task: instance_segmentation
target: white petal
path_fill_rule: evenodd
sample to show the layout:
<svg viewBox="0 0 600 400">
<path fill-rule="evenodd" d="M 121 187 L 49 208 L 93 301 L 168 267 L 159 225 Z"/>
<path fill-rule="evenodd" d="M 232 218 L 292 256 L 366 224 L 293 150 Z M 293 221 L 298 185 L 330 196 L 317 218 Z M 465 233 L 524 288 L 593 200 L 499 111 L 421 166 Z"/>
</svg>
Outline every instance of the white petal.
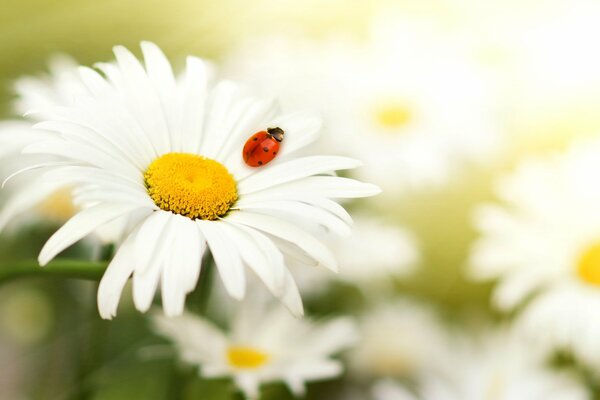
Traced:
<svg viewBox="0 0 600 400">
<path fill-rule="evenodd" d="M 296 159 L 275 165 L 271 167 L 269 165 L 238 183 L 238 190 L 241 195 L 249 194 L 281 184 L 314 175 L 328 173 L 332 171 L 350 169 L 360 166 L 361 162 L 351 158 L 335 156 L 311 156 Z"/>
<path fill-rule="evenodd" d="M 27 146 L 22 150 L 23 154 L 36 154 L 53 155 L 70 159 L 93 165 L 100 168 L 111 171 L 118 175 L 132 179 L 138 178 L 141 174 L 139 170 L 132 165 L 124 162 L 118 157 L 100 150 L 89 145 L 60 139 L 48 140 L 37 142 Z"/>
<path fill-rule="evenodd" d="M 318 138 L 321 125 L 321 120 L 310 114 L 305 112 L 297 112 L 295 113 L 282 116 L 270 122 L 268 126 L 278 127 L 282 128 L 285 133 L 284 143 L 281 147 L 281 151 L 278 156 L 284 157 L 301 149 L 314 141 Z"/>
<path fill-rule="evenodd" d="M 12 218 L 26 211 L 45 199 L 58 189 L 65 186 L 64 182 L 56 181 L 49 181 L 42 176 L 29 182 L 28 185 L 8 200 L 7 204 L 4 204 L 0 213 L 0 230 L 2 230 Z"/>
<path fill-rule="evenodd" d="M 139 273 L 143 273 L 150 266 L 157 244 L 165 234 L 166 227 L 172 216 L 172 213 L 160 210 L 155 212 L 143 222 L 136 237 L 135 244 L 135 258 L 137 267 L 136 272 Z"/>
<path fill-rule="evenodd" d="M 357 326 L 351 318 L 341 317 L 325 322 L 312 332 L 305 336 L 305 340 L 309 354 L 324 356 L 332 355 L 342 350 L 353 346 L 359 339 L 359 335 Z"/>
<path fill-rule="evenodd" d="M 121 246 L 108 266 L 99 284 L 97 296 L 98 309 L 102 318 L 107 319 L 111 319 L 116 315 L 119 302 L 122 291 L 134 268 L 133 243 L 136 232 L 132 232 Z"/>
<path fill-rule="evenodd" d="M 352 233 L 348 224 L 334 215 L 323 209 L 299 202 L 291 201 L 264 201 L 245 206 L 236 205 L 236 209 L 253 211 L 261 213 L 270 214 L 274 216 L 284 215 L 285 216 L 292 216 L 303 221 L 309 221 L 315 225 L 319 225 L 336 234 L 342 236 L 348 236 Z"/>
<path fill-rule="evenodd" d="M 313 196 L 298 196 L 291 193 L 287 200 L 302 202 L 328 211 L 336 216 L 347 224 L 352 226 L 353 221 L 350 215 L 341 205 L 330 199 Z M 273 200 L 268 198 L 262 198 L 257 195 L 255 196 L 249 196 L 247 195 L 237 201 L 234 208 L 244 209 L 248 206 L 260 205 L 262 202 Z"/>
<path fill-rule="evenodd" d="M 87 88 L 94 96 L 102 98 L 110 94 L 114 94 L 114 90 L 110 85 L 98 72 L 91 68 L 83 66 L 78 67 L 78 72 L 81 80 Z"/>
<path fill-rule="evenodd" d="M 162 270 L 162 281 L 161 290 L 163 307 L 167 316 L 173 316 L 180 315 L 184 309 L 186 295 L 194 288 L 197 282 L 200 271 L 201 258 L 204 244 L 200 242 L 200 237 L 198 227 L 191 219 L 177 215 L 172 217 L 173 230 L 174 234 L 170 251 L 170 256 Z"/>
<path fill-rule="evenodd" d="M 201 59 L 194 57 L 188 57 L 186 61 L 186 70 L 182 86 L 182 98 L 181 102 L 182 114 L 181 130 L 182 140 L 182 147 L 192 153 L 199 153 L 202 140 L 202 132 L 205 115 L 205 111 L 207 78 L 207 71 L 205 63 Z"/>
<path fill-rule="evenodd" d="M 293 277 L 291 273 L 286 269 L 285 272 L 285 284 L 283 294 L 280 298 L 281 301 L 294 317 L 299 318 L 303 316 L 304 312 L 303 305 L 300 293 Z"/>
<path fill-rule="evenodd" d="M 242 225 L 230 223 L 224 223 L 223 228 L 231 238 L 245 263 L 255 272 L 273 294 L 278 297 L 282 295 L 285 284 L 285 266 L 283 256 L 266 236 L 255 230 Z"/>
<path fill-rule="evenodd" d="M 234 375 L 234 380 L 238 388 L 243 392 L 244 396 L 247 400 L 257 400 L 259 397 L 259 386 L 260 384 L 259 377 L 255 374 L 248 372 L 241 372 Z"/>
<path fill-rule="evenodd" d="M 221 361 L 224 351 L 227 346 L 227 340 L 224 334 L 214 325 L 209 321 L 187 313 L 177 317 L 168 317 L 158 314 L 152 314 L 152 323 L 156 331 L 175 342 L 183 354 L 191 355 L 195 360 L 188 360 L 209 365 Z"/>
<path fill-rule="evenodd" d="M 175 233 L 172 227 L 172 214 L 166 213 L 169 217 L 164 224 L 163 228 L 158 235 L 148 234 L 148 238 L 154 241 L 146 243 L 146 254 L 143 259 L 147 264 L 141 264 L 136 258 L 136 270 L 133 276 L 133 298 L 135 306 L 139 311 L 144 312 L 150 308 L 160 280 L 162 269 L 166 267 L 171 260 L 172 252 L 171 244 Z M 136 250 L 138 250 L 138 244 L 140 239 L 136 237 Z M 159 224 L 155 219 L 151 224 L 155 226 Z M 142 228 L 150 229 L 145 225 Z M 150 258 L 145 258 L 146 255 L 150 255 Z"/>
<path fill-rule="evenodd" d="M 64 224 L 56 233 L 54 233 L 46 243 L 40 253 L 38 260 L 41 265 L 45 265 L 59 253 L 96 229 L 97 227 L 133 211 L 139 208 L 138 206 L 129 204 L 116 204 L 104 203 L 81 211 Z"/>
<path fill-rule="evenodd" d="M 170 136 L 165 111 L 156 92 L 146 74 L 142 66 L 132 53 L 122 46 L 115 46 L 113 50 L 122 75 L 121 90 L 127 97 L 132 112 L 136 115 L 136 119 L 150 138 L 155 148 L 160 155 L 170 151 Z"/>
<path fill-rule="evenodd" d="M 239 89 L 233 82 L 227 81 L 222 81 L 212 90 L 207 109 L 204 129 L 204 133 L 200 149 L 200 154 L 210 158 L 216 153 L 226 139 L 227 131 L 227 124 L 231 124 L 230 116 L 235 104 L 235 100 L 239 93 Z"/>
<path fill-rule="evenodd" d="M 228 293 L 234 298 L 239 300 L 243 299 L 245 292 L 245 278 L 243 266 L 239 253 L 222 227 L 223 222 L 196 220 L 197 223 L 207 242 L 222 280 Z"/>
<path fill-rule="evenodd" d="M 243 201 L 276 200 L 288 199 L 294 200 L 298 197 L 344 198 L 359 198 L 372 196 L 382 192 L 377 186 L 348 178 L 324 176 L 312 176 L 295 181 L 283 184 L 251 194 L 244 195 Z"/>
<path fill-rule="evenodd" d="M 177 99 L 176 82 L 169 62 L 159 47 L 153 43 L 144 41 L 141 45 L 148 77 L 157 94 L 163 110 L 170 134 L 171 142 L 171 151 L 180 152 L 184 150 L 181 146 L 182 138 L 182 134 L 180 124 L 181 119 L 179 113 L 180 108 Z"/>
<path fill-rule="evenodd" d="M 225 165 L 229 164 L 232 158 L 237 159 L 241 161 L 242 157 L 240 157 L 245 141 L 253 134 L 260 130 L 268 128 L 265 124 L 278 108 L 278 104 L 273 100 L 252 100 L 247 110 L 240 116 L 231 130 L 226 141 L 217 155 L 217 160 L 223 160 Z"/>
<path fill-rule="evenodd" d="M 309 381 L 327 379 L 339 376 L 342 373 L 343 369 L 342 363 L 336 360 L 324 359 L 317 359 L 313 360 L 299 361 L 293 363 L 289 368 L 289 378 L 298 381 Z"/>
<path fill-rule="evenodd" d="M 270 216 L 242 211 L 232 213 L 226 217 L 226 219 L 255 228 L 262 231 L 281 238 L 296 245 L 313 257 L 323 266 L 337 272 L 337 263 L 332 253 L 318 240 L 311 235 L 292 224 Z"/>
</svg>

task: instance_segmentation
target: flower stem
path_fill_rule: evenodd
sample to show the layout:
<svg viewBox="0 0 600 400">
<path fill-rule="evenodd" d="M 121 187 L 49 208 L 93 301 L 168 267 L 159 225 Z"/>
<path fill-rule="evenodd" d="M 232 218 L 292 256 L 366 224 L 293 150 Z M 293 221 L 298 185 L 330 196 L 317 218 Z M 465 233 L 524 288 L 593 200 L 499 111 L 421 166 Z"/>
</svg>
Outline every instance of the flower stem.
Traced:
<svg viewBox="0 0 600 400">
<path fill-rule="evenodd" d="M 98 281 L 102 276 L 108 264 L 106 261 L 87 261 L 67 259 L 58 259 L 51 262 L 46 267 L 40 267 L 36 260 L 11 262 L 4 265 L 0 265 L 0 284 L 13 279 L 28 276 L 43 276 L 52 277 L 71 278 Z"/>
</svg>

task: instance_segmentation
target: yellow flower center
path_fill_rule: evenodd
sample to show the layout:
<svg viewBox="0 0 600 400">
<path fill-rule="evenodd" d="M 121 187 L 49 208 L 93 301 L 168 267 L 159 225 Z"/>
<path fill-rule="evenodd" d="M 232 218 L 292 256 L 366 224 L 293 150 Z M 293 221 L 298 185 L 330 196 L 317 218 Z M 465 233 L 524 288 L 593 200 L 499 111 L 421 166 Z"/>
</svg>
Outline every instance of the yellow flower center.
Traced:
<svg viewBox="0 0 600 400">
<path fill-rule="evenodd" d="M 63 188 L 65 189 L 60 189 L 52 194 L 39 204 L 37 207 L 38 212 L 45 217 L 57 220 L 67 220 L 75 214 L 77 210 L 72 201 L 71 188 Z"/>
<path fill-rule="evenodd" d="M 237 346 L 230 346 L 227 351 L 227 358 L 230 365 L 236 368 L 243 369 L 255 369 L 260 367 L 267 363 L 269 359 L 269 355 L 257 349 L 251 347 Z"/>
<path fill-rule="evenodd" d="M 600 286 L 600 241 L 591 246 L 582 254 L 577 267 L 577 271 L 580 278 L 587 283 Z"/>
<path fill-rule="evenodd" d="M 153 161 L 144 173 L 145 183 L 150 196 L 157 206 L 166 211 L 170 211 L 194 219 L 214 220 L 226 213 L 237 199 L 236 181 L 223 165 L 216 161 L 192 154 L 182 153 L 168 153 Z"/>
<path fill-rule="evenodd" d="M 408 124 L 412 120 L 413 116 L 412 110 L 406 103 L 395 100 L 384 102 L 375 107 L 374 112 L 374 118 L 379 125 L 387 129 L 396 129 L 401 128 Z"/>
</svg>

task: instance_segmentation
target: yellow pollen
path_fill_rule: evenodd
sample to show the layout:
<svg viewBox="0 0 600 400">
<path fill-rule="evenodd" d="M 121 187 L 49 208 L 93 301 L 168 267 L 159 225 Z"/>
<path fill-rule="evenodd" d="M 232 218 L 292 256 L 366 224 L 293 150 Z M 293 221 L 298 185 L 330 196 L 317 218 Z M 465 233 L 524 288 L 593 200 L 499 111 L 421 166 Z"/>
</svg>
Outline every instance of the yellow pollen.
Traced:
<svg viewBox="0 0 600 400">
<path fill-rule="evenodd" d="M 411 109 L 405 103 L 398 101 L 388 101 L 390 102 L 385 102 L 377 106 L 374 111 L 375 120 L 383 127 L 389 129 L 397 129 L 405 126 L 412 120 L 413 116 Z"/>
<path fill-rule="evenodd" d="M 577 267 L 577 271 L 580 278 L 587 283 L 600 286 L 600 241 L 591 246 L 582 254 Z"/>
<path fill-rule="evenodd" d="M 257 349 L 251 347 L 237 346 L 230 346 L 227 351 L 227 358 L 230 365 L 236 368 L 243 369 L 253 369 L 258 368 L 267 363 L 269 359 L 269 355 Z"/>
<path fill-rule="evenodd" d="M 223 165 L 216 161 L 192 154 L 182 153 L 168 153 L 153 161 L 144 173 L 145 183 L 150 196 L 157 206 L 162 209 L 194 219 L 214 220 L 226 213 L 237 199 L 237 192 L 235 180 Z"/>
</svg>

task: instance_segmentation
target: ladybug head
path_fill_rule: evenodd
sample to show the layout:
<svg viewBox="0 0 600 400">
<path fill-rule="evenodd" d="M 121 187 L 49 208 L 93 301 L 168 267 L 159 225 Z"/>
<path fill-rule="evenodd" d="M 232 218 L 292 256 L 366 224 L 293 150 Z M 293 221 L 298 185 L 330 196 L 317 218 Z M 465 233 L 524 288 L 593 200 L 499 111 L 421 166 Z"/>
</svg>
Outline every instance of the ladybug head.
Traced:
<svg viewBox="0 0 600 400">
<path fill-rule="evenodd" d="M 274 127 L 276 128 L 268 128 L 266 132 L 278 142 L 282 142 L 284 134 L 284 130 L 278 127 Z"/>
</svg>

